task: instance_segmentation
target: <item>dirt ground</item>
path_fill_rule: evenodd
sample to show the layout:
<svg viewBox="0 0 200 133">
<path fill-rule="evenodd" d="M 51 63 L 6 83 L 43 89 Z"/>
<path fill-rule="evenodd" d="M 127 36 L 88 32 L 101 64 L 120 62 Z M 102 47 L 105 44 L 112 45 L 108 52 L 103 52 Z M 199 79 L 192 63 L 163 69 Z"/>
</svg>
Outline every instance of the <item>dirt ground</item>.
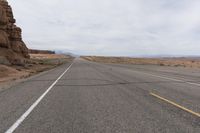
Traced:
<svg viewBox="0 0 200 133">
<path fill-rule="evenodd" d="M 83 58 L 89 61 L 91 61 L 105 63 L 113 63 L 126 64 L 130 64 L 147 65 L 155 65 L 164 66 L 181 67 L 187 67 L 196 68 L 200 68 L 200 58 L 167 58 L 139 58 L 121 57 L 112 57 L 94 56 L 84 56 L 80 58 Z"/>
<path fill-rule="evenodd" d="M 71 61 L 73 60 L 73 57 L 65 55 L 47 54 L 31 54 L 31 59 L 27 62 L 30 62 L 24 65 L 25 66 L 9 65 L 1 65 L 0 63 L 0 90 L 6 87 L 14 82 L 18 80 L 24 79 L 31 76 L 44 71 L 51 69 L 55 67 Z"/>
</svg>

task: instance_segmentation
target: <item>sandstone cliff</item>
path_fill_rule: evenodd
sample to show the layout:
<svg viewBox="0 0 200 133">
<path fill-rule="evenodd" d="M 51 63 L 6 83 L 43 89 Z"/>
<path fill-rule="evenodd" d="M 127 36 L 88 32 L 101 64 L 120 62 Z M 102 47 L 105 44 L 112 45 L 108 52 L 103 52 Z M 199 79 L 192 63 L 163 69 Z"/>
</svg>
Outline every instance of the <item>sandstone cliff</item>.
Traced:
<svg viewBox="0 0 200 133">
<path fill-rule="evenodd" d="M 29 58 L 28 49 L 22 39 L 21 32 L 22 32 L 20 28 L 15 25 L 15 18 L 14 20 L 12 9 L 6 0 L 0 0 L 0 59 L 8 60 L 11 64 L 18 64 L 23 63 L 25 59 Z M 4 62 L 0 60 L 0 63 Z"/>
</svg>

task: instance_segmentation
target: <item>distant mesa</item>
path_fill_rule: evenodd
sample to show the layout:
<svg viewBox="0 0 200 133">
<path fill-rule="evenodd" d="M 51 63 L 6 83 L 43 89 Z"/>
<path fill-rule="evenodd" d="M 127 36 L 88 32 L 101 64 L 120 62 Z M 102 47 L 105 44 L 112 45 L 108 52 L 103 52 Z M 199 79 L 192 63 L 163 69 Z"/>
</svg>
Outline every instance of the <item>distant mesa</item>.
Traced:
<svg viewBox="0 0 200 133">
<path fill-rule="evenodd" d="M 3 64 L 3 60 L 8 63 L 8 62 L 12 64 L 19 64 L 24 62 L 25 60 L 30 58 L 28 51 L 28 49 L 22 39 L 21 32 L 22 32 L 21 28 L 17 27 L 15 24 L 16 20 L 14 19 L 12 9 L 11 7 L 6 0 L 0 0 L 0 63 Z"/>
<path fill-rule="evenodd" d="M 45 50 L 39 50 L 33 49 L 29 49 L 29 54 L 55 54 L 55 51 Z"/>
</svg>

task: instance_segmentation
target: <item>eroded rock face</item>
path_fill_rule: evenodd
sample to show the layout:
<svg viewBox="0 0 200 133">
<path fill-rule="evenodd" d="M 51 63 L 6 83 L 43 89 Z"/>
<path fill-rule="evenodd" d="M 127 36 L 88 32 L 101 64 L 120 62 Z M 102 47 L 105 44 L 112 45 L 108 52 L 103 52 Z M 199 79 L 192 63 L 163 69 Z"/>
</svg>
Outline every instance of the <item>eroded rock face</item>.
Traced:
<svg viewBox="0 0 200 133">
<path fill-rule="evenodd" d="M 0 0 L 0 48 L 4 48 L 9 49 L 10 52 L 11 50 L 19 55 L 18 57 L 27 58 L 29 58 L 28 49 L 22 39 L 21 32 L 22 32 L 20 28 L 15 25 L 15 19 L 14 19 L 12 10 L 10 6 L 6 0 Z M 0 56 L 2 56 L 1 54 L 0 52 Z"/>
<path fill-rule="evenodd" d="M 8 23 L 8 19 L 6 13 L 6 12 L 2 6 L 0 6 L 0 19 L 1 17 L 0 21 L 0 25 L 6 25 Z"/>
<path fill-rule="evenodd" d="M 10 48 L 10 44 L 7 33 L 3 30 L 0 30 L 0 47 L 6 48 Z"/>
</svg>

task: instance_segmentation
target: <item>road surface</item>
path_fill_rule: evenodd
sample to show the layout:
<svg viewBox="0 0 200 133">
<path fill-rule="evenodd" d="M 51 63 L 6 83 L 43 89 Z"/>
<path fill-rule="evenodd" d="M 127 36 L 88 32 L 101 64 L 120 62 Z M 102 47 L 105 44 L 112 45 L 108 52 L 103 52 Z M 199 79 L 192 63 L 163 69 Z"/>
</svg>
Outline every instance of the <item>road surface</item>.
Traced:
<svg viewBox="0 0 200 133">
<path fill-rule="evenodd" d="M 0 92 L 0 132 L 14 133 L 200 133 L 200 71 L 193 69 L 153 66 L 147 65 L 131 65 L 109 64 L 96 63 L 77 58 L 73 62 L 73 64 L 66 64 L 57 68 L 30 78 L 22 83 Z"/>
</svg>

